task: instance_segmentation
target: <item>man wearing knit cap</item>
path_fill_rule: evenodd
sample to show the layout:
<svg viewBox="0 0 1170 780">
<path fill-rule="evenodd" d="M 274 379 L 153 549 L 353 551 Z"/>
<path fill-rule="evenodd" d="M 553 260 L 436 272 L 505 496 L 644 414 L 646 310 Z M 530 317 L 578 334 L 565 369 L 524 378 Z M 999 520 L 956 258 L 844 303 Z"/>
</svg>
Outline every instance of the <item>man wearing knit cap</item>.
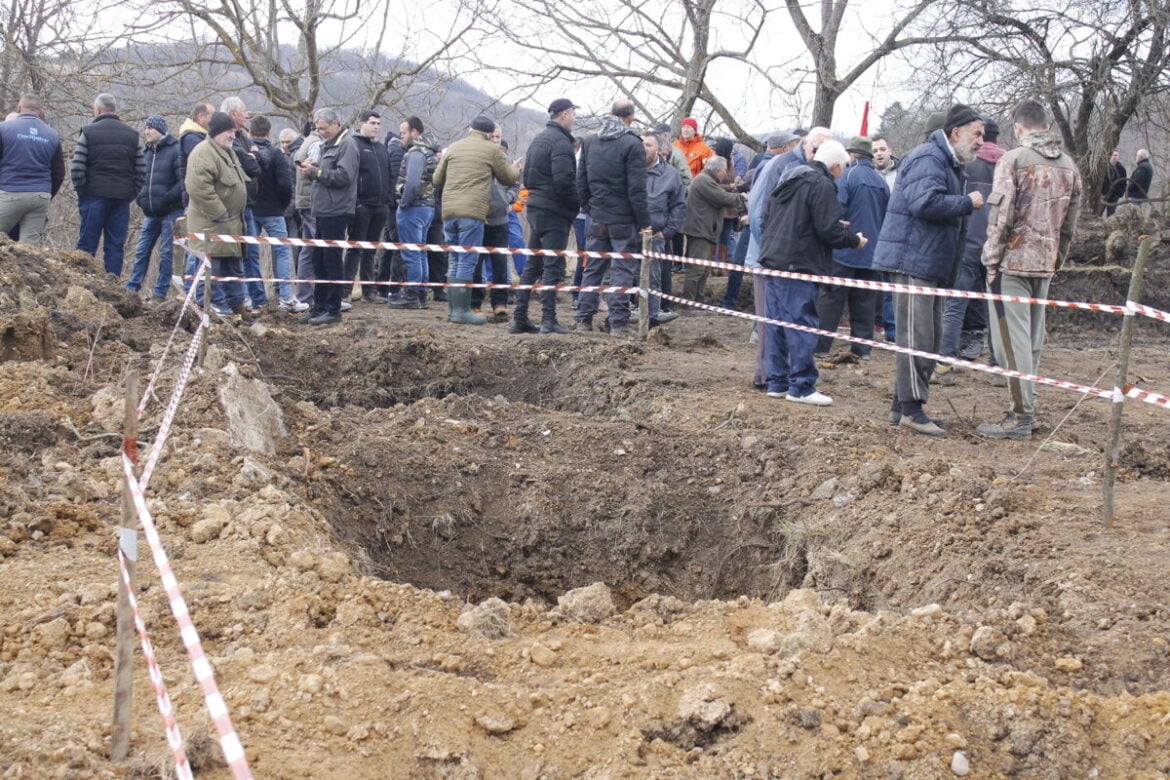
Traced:
<svg viewBox="0 0 1170 780">
<path fill-rule="evenodd" d="M 480 115 L 473 119 L 467 136 L 449 147 L 436 168 L 433 180 L 435 189 L 443 189 L 442 210 L 444 237 L 448 245 L 478 247 L 483 241 L 485 224 L 491 204 L 491 191 L 494 180 L 508 187 L 519 180 L 521 164 L 509 162 L 500 146 L 491 139 L 496 124 L 488 116 Z M 449 309 L 448 320 L 460 324 L 485 324 L 486 318 L 472 313 L 470 307 L 471 289 L 467 287 L 453 287 L 448 290 Z M 464 285 L 472 283 L 478 252 L 457 249 L 448 254 L 447 283 Z"/>
<path fill-rule="evenodd" d="M 146 180 L 136 200 L 145 215 L 136 248 L 134 263 L 125 288 L 134 291 L 140 290 L 146 276 L 154 246 L 158 243 L 159 262 L 157 280 L 151 295 L 151 301 L 157 303 L 164 299 L 169 288 L 172 273 L 174 221 L 182 214 L 186 163 L 177 139 L 169 134 L 165 117 L 153 115 L 146 120 L 144 134 L 146 141 L 145 158 Z"/>
<path fill-rule="evenodd" d="M 682 120 L 680 130 L 680 137 L 673 145 L 683 153 L 692 174 L 692 178 L 698 176 L 702 171 L 706 160 L 714 155 L 713 151 L 705 142 L 702 136 L 698 132 L 698 122 L 693 118 L 688 117 Z"/>
<path fill-rule="evenodd" d="M 982 118 L 967 105 L 955 104 L 946 114 L 942 128 L 935 130 L 902 161 L 897 185 L 891 197 L 872 264 L 876 270 L 885 271 L 894 283 L 924 287 L 943 287 L 953 284 L 961 257 L 963 227 L 967 216 L 984 205 L 983 195 L 977 191 L 965 195 L 963 166 L 973 159 L 982 142 L 984 124 Z M 946 436 L 946 432 L 924 412 L 934 360 L 898 353 L 890 422 L 929 436 Z M 944 298 L 932 295 L 894 293 L 897 346 L 937 354 L 941 347 Z"/>
</svg>

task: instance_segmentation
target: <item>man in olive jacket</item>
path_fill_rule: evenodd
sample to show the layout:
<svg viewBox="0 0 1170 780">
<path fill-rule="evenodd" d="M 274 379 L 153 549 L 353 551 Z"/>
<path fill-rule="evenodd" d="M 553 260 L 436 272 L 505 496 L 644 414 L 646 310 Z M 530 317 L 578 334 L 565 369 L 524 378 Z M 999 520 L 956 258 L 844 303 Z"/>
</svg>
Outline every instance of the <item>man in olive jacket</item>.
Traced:
<svg viewBox="0 0 1170 780">
<path fill-rule="evenodd" d="M 192 232 L 238 236 L 243 234 L 245 221 L 246 185 L 248 180 L 232 148 L 235 132 L 235 122 L 226 113 L 216 112 L 210 117 L 207 138 L 196 146 L 188 158 L 184 183 L 189 199 L 187 210 L 188 229 Z M 244 275 L 242 245 L 237 243 L 191 240 L 189 247 L 210 257 L 213 275 L 219 277 L 240 277 Z M 225 316 L 245 313 L 245 290 L 242 281 L 214 283 L 224 293 L 223 302 L 215 306 L 216 313 Z"/>
<path fill-rule="evenodd" d="M 704 163 L 703 170 L 695 177 L 687 194 L 686 215 L 682 230 L 687 240 L 686 252 L 688 257 L 704 260 L 709 260 L 724 223 L 724 209 L 743 207 L 742 195 L 724 189 L 723 184 L 729 180 L 726 158 L 721 157 L 708 157 Z M 694 301 L 700 301 L 703 289 L 711 268 L 687 263 L 684 287 L 684 297 Z"/>
<path fill-rule="evenodd" d="M 520 164 L 509 164 L 501 147 L 490 139 L 496 124 L 488 117 L 480 115 L 473 119 L 468 135 L 448 148 L 437 166 L 433 179 L 434 187 L 442 190 L 442 212 L 444 236 L 448 244 L 458 246 L 481 246 L 483 239 L 484 229 L 491 202 L 491 188 L 494 179 L 507 186 L 517 183 L 520 175 Z M 478 255 L 477 251 L 450 251 L 448 258 L 448 284 L 471 284 Z M 470 313 L 470 287 L 456 287 L 449 290 L 449 321 L 464 324 L 485 324 L 486 318 Z"/>
</svg>

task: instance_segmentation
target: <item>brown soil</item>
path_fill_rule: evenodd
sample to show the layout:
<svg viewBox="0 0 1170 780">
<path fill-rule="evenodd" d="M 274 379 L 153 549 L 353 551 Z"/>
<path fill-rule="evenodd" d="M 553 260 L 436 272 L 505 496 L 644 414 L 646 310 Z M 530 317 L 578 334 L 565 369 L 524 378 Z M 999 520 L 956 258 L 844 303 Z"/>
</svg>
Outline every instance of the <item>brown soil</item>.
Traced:
<svg viewBox="0 0 1170 780">
<path fill-rule="evenodd" d="M 753 392 L 746 323 L 719 317 L 684 317 L 644 344 L 598 336 L 509 337 L 502 326 L 451 327 L 439 308 L 409 314 L 358 303 L 343 325 L 311 331 L 274 312 L 247 327 L 216 326 L 149 490 L 150 504 L 257 778 L 937 778 L 958 776 L 1042 778 L 1162 778 L 1170 776 L 1170 612 L 1167 411 L 1141 403 L 1126 405 L 1116 525 L 1106 529 L 1099 518 L 1108 403 L 1042 387 L 1039 433 L 1028 443 L 981 440 L 974 424 L 1000 416 L 1005 394 L 970 372 L 933 391 L 932 409 L 953 435 L 933 441 L 886 424 L 892 356 L 825 365 L 820 385 L 837 403 L 815 410 Z M 15 777 L 170 777 L 171 769 L 144 664 L 136 667 L 132 761 L 109 763 L 121 384 L 127 368 L 148 372 L 170 331 L 178 304 L 146 309 L 81 255 L 54 256 L 0 242 L 0 515 L 0 775 Z M 138 594 L 200 778 L 227 778 L 153 565 L 142 556 Z M 1044 356 L 1044 374 L 1110 386 L 1114 338 L 1096 325 L 1056 327 Z M 1132 370 L 1149 389 L 1170 391 L 1164 326 L 1142 320 Z M 274 418 L 278 406 L 285 432 L 255 449 L 239 445 L 250 418 Z M 142 425 L 147 447 L 176 377 L 173 357 Z M 1093 295 L 1123 301 L 1126 273 L 1101 262 Z M 228 415 L 245 386 L 260 387 L 276 402 L 243 417 Z M 1075 298 L 1084 276 L 1058 282 L 1053 295 Z"/>
</svg>

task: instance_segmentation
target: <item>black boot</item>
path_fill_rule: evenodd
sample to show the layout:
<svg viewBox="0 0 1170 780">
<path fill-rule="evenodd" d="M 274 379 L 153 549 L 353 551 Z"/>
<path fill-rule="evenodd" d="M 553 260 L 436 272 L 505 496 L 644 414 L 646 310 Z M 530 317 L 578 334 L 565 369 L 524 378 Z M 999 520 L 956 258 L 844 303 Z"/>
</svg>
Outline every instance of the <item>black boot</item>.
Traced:
<svg viewBox="0 0 1170 780">
<path fill-rule="evenodd" d="M 555 316 L 551 317 L 546 316 L 542 318 L 542 322 L 539 328 L 539 333 L 547 335 L 551 334 L 562 335 L 568 334 L 572 332 L 565 328 L 558 323 Z"/>
<path fill-rule="evenodd" d="M 512 334 L 525 334 L 543 332 L 543 330 L 534 326 L 528 318 L 526 313 L 522 314 L 520 310 L 516 309 L 507 331 Z"/>
</svg>

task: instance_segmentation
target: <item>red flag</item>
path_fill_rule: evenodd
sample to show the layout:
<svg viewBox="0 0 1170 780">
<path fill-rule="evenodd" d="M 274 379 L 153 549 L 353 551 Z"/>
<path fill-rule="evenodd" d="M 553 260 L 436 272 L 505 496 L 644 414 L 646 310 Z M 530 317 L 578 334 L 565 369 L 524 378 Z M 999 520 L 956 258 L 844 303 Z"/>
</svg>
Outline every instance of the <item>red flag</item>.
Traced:
<svg viewBox="0 0 1170 780">
<path fill-rule="evenodd" d="M 860 135 L 864 136 L 868 136 L 868 119 L 870 106 L 869 101 L 865 101 L 860 130 Z"/>
</svg>

